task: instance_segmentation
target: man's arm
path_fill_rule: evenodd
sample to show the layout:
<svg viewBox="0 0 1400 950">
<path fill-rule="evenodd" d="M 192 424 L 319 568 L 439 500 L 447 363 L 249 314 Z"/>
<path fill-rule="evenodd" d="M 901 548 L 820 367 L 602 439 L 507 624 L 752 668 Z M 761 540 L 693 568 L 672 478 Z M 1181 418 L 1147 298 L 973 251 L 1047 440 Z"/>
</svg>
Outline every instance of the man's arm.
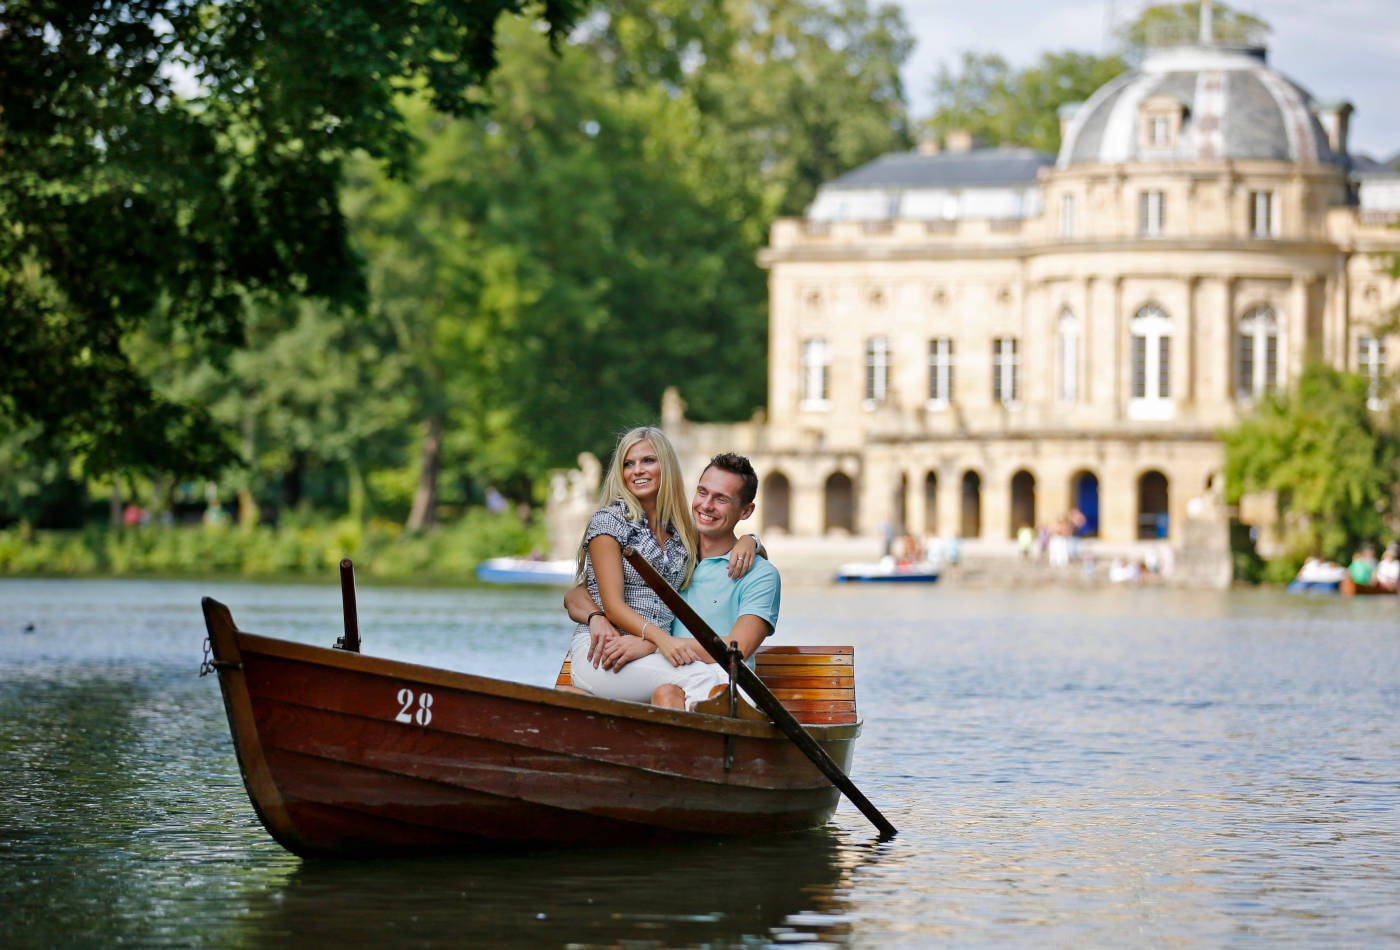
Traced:
<svg viewBox="0 0 1400 950">
<path fill-rule="evenodd" d="M 600 609 L 589 594 L 586 584 L 580 583 L 565 594 L 563 602 L 570 618 L 577 623 L 589 623 L 589 615 Z"/>
<path fill-rule="evenodd" d="M 744 614 L 739 617 L 726 640 L 737 645 L 746 660 L 757 650 L 769 633 L 771 628 L 765 620 L 753 614 Z"/>
</svg>

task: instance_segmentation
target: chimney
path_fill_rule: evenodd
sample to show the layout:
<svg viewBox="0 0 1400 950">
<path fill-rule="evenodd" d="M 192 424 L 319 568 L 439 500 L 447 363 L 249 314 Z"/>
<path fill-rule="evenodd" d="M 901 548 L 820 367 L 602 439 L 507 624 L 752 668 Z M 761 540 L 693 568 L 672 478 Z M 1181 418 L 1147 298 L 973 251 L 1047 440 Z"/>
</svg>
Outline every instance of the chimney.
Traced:
<svg viewBox="0 0 1400 950">
<path fill-rule="evenodd" d="M 1345 157 L 1348 153 L 1349 118 L 1354 109 L 1350 102 L 1342 102 L 1315 106 L 1315 113 L 1328 138 L 1329 146 L 1334 154 Z"/>
<path fill-rule="evenodd" d="M 974 137 L 968 129 L 952 129 L 947 132 L 944 143 L 947 151 L 951 153 L 966 153 L 972 151 L 974 144 Z"/>
</svg>

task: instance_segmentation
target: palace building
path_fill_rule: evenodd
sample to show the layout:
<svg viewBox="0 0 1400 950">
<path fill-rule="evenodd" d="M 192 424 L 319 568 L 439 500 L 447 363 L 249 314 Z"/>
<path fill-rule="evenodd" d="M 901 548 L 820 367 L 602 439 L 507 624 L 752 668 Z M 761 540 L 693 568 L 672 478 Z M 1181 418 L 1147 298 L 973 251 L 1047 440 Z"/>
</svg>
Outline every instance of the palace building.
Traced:
<svg viewBox="0 0 1400 950">
<path fill-rule="evenodd" d="M 1400 298 L 1386 255 L 1399 251 L 1400 173 L 1347 150 L 1350 104 L 1323 104 L 1269 66 L 1261 43 L 1214 43 L 1207 23 L 1198 42 L 1149 49 L 1139 69 L 1110 81 L 1082 105 L 1062 109 L 1062 146 L 1057 157 L 1022 148 L 980 148 L 964 134 L 914 152 L 887 155 L 822 186 L 804 218 L 777 220 L 759 262 L 771 275 L 768 409 L 746 424 L 689 424 L 675 398 L 662 411 L 690 473 L 716 450 L 749 454 L 761 474 L 759 527 L 797 535 L 849 534 L 876 538 L 891 529 L 995 541 L 1079 511 L 1084 533 L 1110 542 L 1159 541 L 1170 545 L 1189 582 L 1227 584 L 1229 563 L 1220 435 L 1269 390 L 1288 386 L 1311 358 L 1380 378 L 1400 343 L 1373 330 Z"/>
</svg>

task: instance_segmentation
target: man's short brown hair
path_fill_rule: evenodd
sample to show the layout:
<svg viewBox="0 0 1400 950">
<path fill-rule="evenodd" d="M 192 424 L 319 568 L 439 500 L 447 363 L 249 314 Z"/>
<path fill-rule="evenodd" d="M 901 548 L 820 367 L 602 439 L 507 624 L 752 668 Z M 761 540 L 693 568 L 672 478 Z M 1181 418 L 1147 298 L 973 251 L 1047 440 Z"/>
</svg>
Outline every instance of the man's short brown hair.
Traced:
<svg viewBox="0 0 1400 950">
<path fill-rule="evenodd" d="M 747 458 L 731 452 L 714 455 L 702 473 L 712 467 L 740 476 L 742 480 L 739 496 L 740 507 L 745 507 L 754 501 L 758 487 L 758 478 L 752 465 Z"/>
</svg>

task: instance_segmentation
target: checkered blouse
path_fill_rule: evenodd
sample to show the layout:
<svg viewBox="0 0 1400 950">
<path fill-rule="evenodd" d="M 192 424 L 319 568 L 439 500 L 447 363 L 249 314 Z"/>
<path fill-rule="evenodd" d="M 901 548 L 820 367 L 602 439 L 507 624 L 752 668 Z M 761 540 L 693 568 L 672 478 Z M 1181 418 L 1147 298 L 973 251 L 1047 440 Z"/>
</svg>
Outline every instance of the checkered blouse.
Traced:
<svg viewBox="0 0 1400 950">
<path fill-rule="evenodd" d="M 628 521 L 626 504 L 619 501 L 597 511 L 590 520 L 584 539 L 585 548 L 592 539 L 601 535 L 612 536 L 624 548 L 630 545 L 637 551 L 674 587 L 679 588 L 686 570 L 687 552 L 674 529 L 664 546 L 658 544 L 645 519 L 635 522 Z M 669 632 L 673 618 L 673 614 L 624 557 L 623 564 L 624 602 L 662 631 Z M 595 603 L 602 604 L 590 554 L 585 561 L 585 581 Z M 587 631 L 587 624 L 580 624 L 578 630 Z"/>
</svg>

